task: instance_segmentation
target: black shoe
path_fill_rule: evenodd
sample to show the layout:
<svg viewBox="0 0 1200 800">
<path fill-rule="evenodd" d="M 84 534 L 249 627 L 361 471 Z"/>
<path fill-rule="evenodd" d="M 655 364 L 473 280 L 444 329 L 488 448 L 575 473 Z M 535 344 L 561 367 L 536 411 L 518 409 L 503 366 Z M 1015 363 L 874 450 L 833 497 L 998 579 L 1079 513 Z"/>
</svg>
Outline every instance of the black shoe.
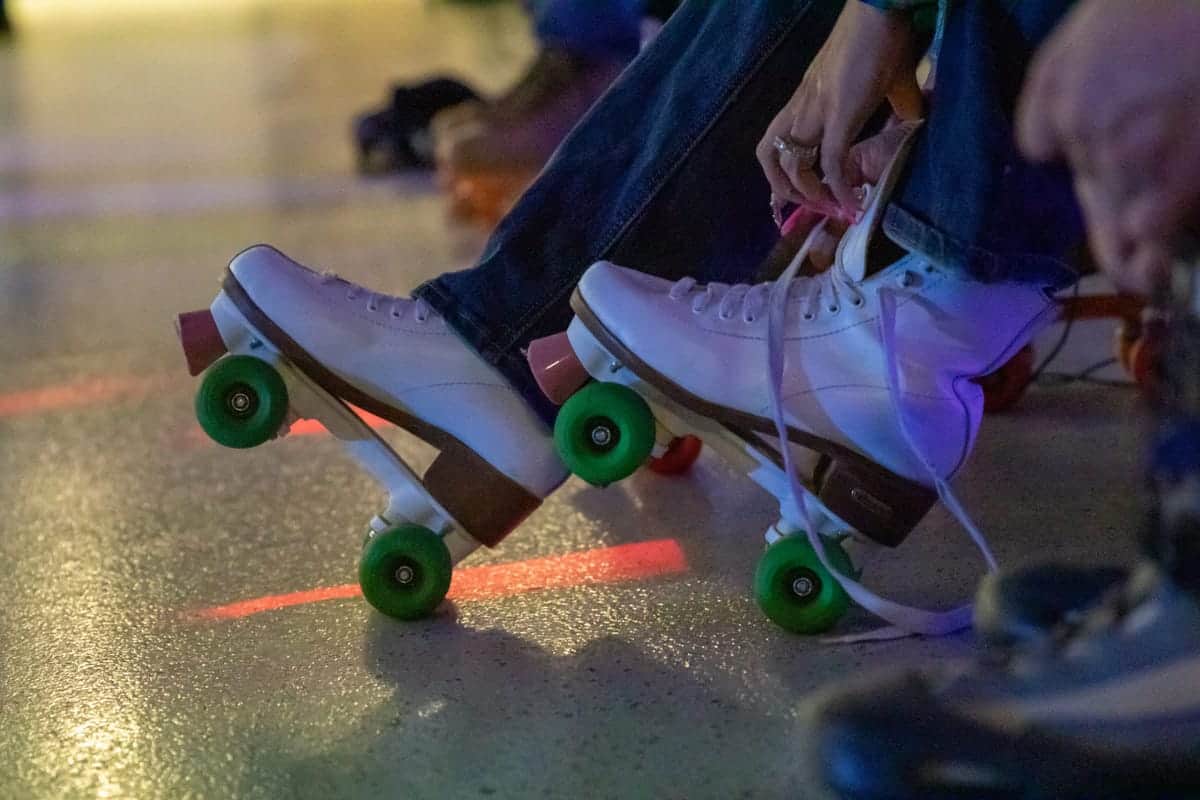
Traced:
<svg viewBox="0 0 1200 800">
<path fill-rule="evenodd" d="M 1107 592 L 1120 585 L 1128 578 L 1128 570 L 1117 567 L 1083 567 L 1058 564 L 1045 564 L 1027 568 L 1007 574 L 989 575 L 982 582 L 976 595 L 974 623 L 976 634 L 985 645 L 1003 648 L 1043 639 L 1062 623 L 1069 622 L 1098 603 Z"/>
<path fill-rule="evenodd" d="M 826 782 L 846 800 L 1075 800 L 1181 800 L 1200 797 L 1200 604 L 1194 596 L 1146 566 L 1075 624 L 1061 626 L 1052 638 L 1034 647 L 1011 652 L 1004 664 L 985 659 L 956 670 L 944 666 L 852 683 L 823 698 L 816 710 L 814 731 L 805 739 Z"/>
<path fill-rule="evenodd" d="M 419 84 L 394 86 L 389 105 L 361 115 L 354 122 L 354 136 L 357 148 L 359 169 L 363 174 L 377 174 L 414 169 L 427 169 L 434 165 L 433 144 L 429 129 L 432 119 L 439 111 L 480 98 L 474 89 L 456 80 L 448 78 L 435 78 Z"/>
</svg>

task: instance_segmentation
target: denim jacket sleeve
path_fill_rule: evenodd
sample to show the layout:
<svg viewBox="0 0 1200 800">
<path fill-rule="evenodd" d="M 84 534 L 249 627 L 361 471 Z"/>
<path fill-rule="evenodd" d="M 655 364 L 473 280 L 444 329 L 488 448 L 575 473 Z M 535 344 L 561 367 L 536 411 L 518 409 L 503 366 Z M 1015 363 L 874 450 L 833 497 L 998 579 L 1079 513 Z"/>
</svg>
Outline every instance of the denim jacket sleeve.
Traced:
<svg viewBox="0 0 1200 800">
<path fill-rule="evenodd" d="M 884 10 L 894 10 L 898 11 L 915 10 L 925 7 L 932 6 L 936 6 L 940 4 L 939 0 L 860 0 L 872 6 Z"/>
</svg>

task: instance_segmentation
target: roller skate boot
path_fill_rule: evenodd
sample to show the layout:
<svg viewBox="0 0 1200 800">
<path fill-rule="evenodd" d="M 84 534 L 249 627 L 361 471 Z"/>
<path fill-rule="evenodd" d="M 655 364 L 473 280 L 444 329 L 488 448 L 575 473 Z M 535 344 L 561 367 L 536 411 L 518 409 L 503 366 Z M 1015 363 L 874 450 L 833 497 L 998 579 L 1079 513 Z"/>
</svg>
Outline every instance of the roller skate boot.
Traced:
<svg viewBox="0 0 1200 800">
<path fill-rule="evenodd" d="M 191 373 L 205 375 L 195 401 L 200 426 L 217 442 L 235 448 L 255 447 L 282 433 L 297 418 L 319 420 L 390 496 L 386 509 L 372 520 L 358 575 L 367 601 L 387 615 L 413 619 L 433 610 L 448 590 L 453 565 L 481 546 L 495 546 L 565 479 L 567 473 L 555 453 L 549 431 L 505 380 L 457 337 L 439 316 L 421 301 L 376 294 L 332 275 L 313 272 L 267 246 L 254 246 L 234 258 L 211 309 L 180 316 L 179 331 Z M 440 454 L 419 477 L 357 413 L 358 408 L 389 421 L 436 448 Z"/>
<path fill-rule="evenodd" d="M 834 267 L 818 276 L 796 277 L 806 247 L 777 282 L 755 285 L 699 285 L 689 278 L 674 283 L 606 263 L 595 264 L 584 276 L 571 301 L 577 315 L 566 334 L 575 357 L 593 381 L 568 398 L 559 416 L 555 433 L 560 453 L 574 474 L 601 486 L 634 472 L 656 443 L 687 434 L 695 435 L 779 499 L 782 519 L 766 534 L 770 545 L 755 576 L 755 594 L 765 614 L 790 631 L 817 632 L 830 628 L 852 599 L 894 625 L 877 635 L 950 632 L 970 624 L 970 606 L 935 614 L 894 604 L 862 587 L 838 540 L 846 535 L 890 547 L 898 545 L 941 496 L 976 540 L 991 568 L 995 562 L 947 484 L 970 454 L 982 413 L 982 389 L 970 379 L 994 370 L 1017 352 L 1055 312 L 1050 296 L 1036 286 L 969 282 L 913 254 L 869 269 L 872 240 L 907 142 L 840 244 Z M 571 382 L 565 372 L 533 364 L 544 388 L 561 399 Z"/>
<path fill-rule="evenodd" d="M 564 137 L 624 68 L 623 61 L 590 58 L 555 48 L 545 48 L 520 82 L 506 95 L 484 108 L 436 122 L 439 180 L 451 196 L 451 210 L 458 215 L 491 223 L 499 219 L 531 182 Z"/>
</svg>

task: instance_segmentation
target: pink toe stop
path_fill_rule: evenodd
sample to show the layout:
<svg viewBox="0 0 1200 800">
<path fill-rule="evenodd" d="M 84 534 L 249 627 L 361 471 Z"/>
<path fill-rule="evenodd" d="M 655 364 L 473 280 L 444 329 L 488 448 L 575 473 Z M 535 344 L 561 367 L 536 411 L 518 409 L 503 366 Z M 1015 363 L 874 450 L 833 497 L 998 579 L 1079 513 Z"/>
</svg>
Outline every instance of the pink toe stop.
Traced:
<svg viewBox="0 0 1200 800">
<path fill-rule="evenodd" d="M 561 405 L 573 394 L 588 381 L 590 377 L 571 347 L 567 334 L 565 332 L 532 341 L 527 350 L 527 360 L 538 385 L 547 398 L 556 405 Z"/>
<path fill-rule="evenodd" d="M 179 315 L 176 322 L 176 328 L 187 362 L 190 375 L 197 376 L 226 352 L 226 347 L 210 310 L 205 309 L 200 311 L 187 312 Z"/>
</svg>

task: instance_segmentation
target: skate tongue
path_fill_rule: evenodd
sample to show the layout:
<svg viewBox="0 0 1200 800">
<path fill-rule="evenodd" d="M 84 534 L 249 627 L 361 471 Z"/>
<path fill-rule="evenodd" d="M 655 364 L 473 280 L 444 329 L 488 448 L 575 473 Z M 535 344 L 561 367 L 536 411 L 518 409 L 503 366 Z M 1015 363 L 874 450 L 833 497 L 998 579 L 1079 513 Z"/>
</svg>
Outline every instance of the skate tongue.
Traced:
<svg viewBox="0 0 1200 800">
<path fill-rule="evenodd" d="M 846 231 L 838 247 L 836 259 L 850 282 L 860 283 L 878 269 L 869 269 L 868 252 L 883 217 L 883 210 L 892 194 L 904 164 L 915 140 L 915 135 L 922 123 L 913 123 L 876 185 L 863 187 L 866 193 L 864 210 L 859 220 Z"/>
</svg>

